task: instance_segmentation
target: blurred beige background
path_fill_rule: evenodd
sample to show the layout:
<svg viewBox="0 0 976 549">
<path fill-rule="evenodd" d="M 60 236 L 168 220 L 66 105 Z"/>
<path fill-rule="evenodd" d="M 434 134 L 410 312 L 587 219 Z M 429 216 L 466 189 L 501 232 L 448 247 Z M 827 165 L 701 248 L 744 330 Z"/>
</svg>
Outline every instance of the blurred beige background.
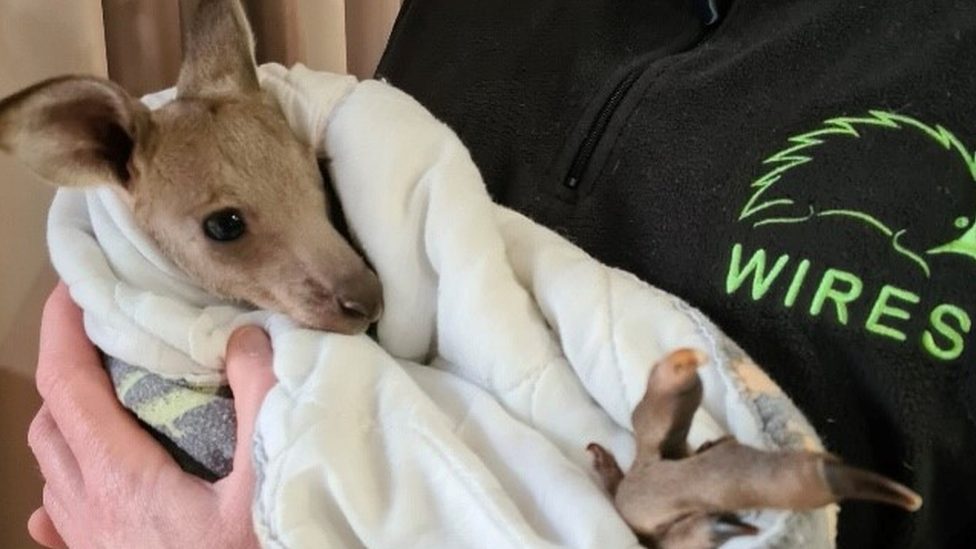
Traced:
<svg viewBox="0 0 976 549">
<path fill-rule="evenodd" d="M 44 78 L 69 73 L 108 75 L 137 95 L 174 84 L 180 61 L 180 22 L 197 0 L 0 0 L 0 98 Z M 39 404 L 33 384 L 41 307 L 56 278 L 48 262 L 44 238 L 46 211 L 54 190 L 32 176 L 10 158 L 0 154 L 0 549 L 35 549 L 25 530 L 27 517 L 40 503 L 41 480 L 26 443 L 26 430 Z M 401 0 L 244 0 L 257 36 L 259 61 L 302 62 L 315 69 L 371 76 L 381 54 Z"/>
</svg>

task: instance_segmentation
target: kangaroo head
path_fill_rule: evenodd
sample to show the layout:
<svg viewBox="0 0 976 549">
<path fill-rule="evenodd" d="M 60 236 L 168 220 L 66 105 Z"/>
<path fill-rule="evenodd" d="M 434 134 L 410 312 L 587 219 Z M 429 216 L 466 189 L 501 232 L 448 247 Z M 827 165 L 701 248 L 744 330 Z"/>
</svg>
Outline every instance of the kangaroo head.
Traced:
<svg viewBox="0 0 976 549">
<path fill-rule="evenodd" d="M 16 156 L 41 177 L 56 184 L 68 186 L 110 185 L 131 208 L 136 223 L 174 263 L 202 286 L 219 295 L 285 313 L 306 326 L 344 333 L 358 333 L 378 318 L 382 308 L 382 292 L 378 278 L 330 222 L 324 184 L 312 147 L 295 138 L 273 99 L 260 90 L 253 53 L 253 38 L 242 8 L 236 0 L 202 0 L 187 38 L 187 46 L 177 88 L 177 99 L 153 112 L 112 82 L 92 77 L 68 76 L 45 81 L 0 101 L 0 147 Z"/>
</svg>

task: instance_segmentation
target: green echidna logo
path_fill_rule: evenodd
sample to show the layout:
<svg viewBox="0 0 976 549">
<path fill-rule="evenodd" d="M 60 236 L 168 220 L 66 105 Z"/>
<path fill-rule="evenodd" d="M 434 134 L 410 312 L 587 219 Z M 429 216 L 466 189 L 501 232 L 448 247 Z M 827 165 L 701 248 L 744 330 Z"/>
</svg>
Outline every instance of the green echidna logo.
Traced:
<svg viewBox="0 0 976 549">
<path fill-rule="evenodd" d="M 869 227 L 887 239 L 895 252 L 915 264 L 927 278 L 931 276 L 930 257 L 939 254 L 958 254 L 976 261 L 976 203 L 972 210 L 951 220 L 954 234 L 946 240 L 918 249 L 903 241 L 908 229 L 877 213 L 855 208 L 821 206 L 813 203 L 802 204 L 790 197 L 777 192 L 783 186 L 782 181 L 793 170 L 814 161 L 818 149 L 830 140 L 841 138 L 857 139 L 870 130 L 883 130 L 919 133 L 960 159 L 972 185 L 976 186 L 976 156 L 950 131 L 939 125 L 931 126 L 908 116 L 872 109 L 866 117 L 840 117 L 827 120 L 817 129 L 788 139 L 788 147 L 765 159 L 762 164 L 771 168 L 752 183 L 753 194 L 741 211 L 738 220 L 751 223 L 753 227 L 783 224 L 794 224 L 832 217 L 846 219 Z"/>
<path fill-rule="evenodd" d="M 787 138 L 786 146 L 763 160 L 761 175 L 751 182 L 745 204 L 739 211 L 734 224 L 749 231 L 732 242 L 724 284 L 726 294 L 806 314 L 810 318 L 902 344 L 913 343 L 925 353 L 941 361 L 954 361 L 964 355 L 974 320 L 967 309 L 971 271 L 976 261 L 976 155 L 949 129 L 890 111 L 872 110 L 865 115 L 830 118 L 811 131 Z"/>
</svg>

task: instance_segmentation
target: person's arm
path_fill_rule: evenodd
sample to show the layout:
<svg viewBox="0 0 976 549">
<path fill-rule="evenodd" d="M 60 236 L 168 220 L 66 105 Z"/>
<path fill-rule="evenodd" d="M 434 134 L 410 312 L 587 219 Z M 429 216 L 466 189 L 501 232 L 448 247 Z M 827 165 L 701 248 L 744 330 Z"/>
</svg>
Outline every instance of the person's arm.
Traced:
<svg viewBox="0 0 976 549">
<path fill-rule="evenodd" d="M 53 292 L 44 309 L 36 383 L 44 402 L 30 428 L 28 439 L 45 480 L 42 507 L 33 513 L 27 526 L 34 540 L 49 548 L 138 547 L 145 549 L 181 548 L 202 546 L 246 548 L 259 547 L 252 524 L 251 507 L 255 480 L 250 448 L 255 420 L 264 397 L 274 383 L 270 341 L 263 331 L 254 327 L 240 328 L 230 339 L 227 352 L 228 380 L 235 396 L 238 430 L 233 472 L 213 485 L 183 472 L 176 463 L 119 403 L 97 352 L 84 333 L 81 313 L 62 284 Z"/>
</svg>

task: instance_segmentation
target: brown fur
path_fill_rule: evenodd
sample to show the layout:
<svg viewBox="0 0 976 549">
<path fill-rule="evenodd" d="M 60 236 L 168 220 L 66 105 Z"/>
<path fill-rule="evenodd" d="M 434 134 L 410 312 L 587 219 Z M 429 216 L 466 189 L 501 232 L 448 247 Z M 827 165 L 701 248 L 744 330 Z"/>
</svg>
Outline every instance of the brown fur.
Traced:
<svg viewBox="0 0 976 549">
<path fill-rule="evenodd" d="M 313 149 L 295 138 L 274 101 L 260 90 L 253 58 L 253 40 L 240 4 L 230 0 L 203 0 L 197 10 L 177 88 L 178 99 L 152 112 L 112 82 L 92 77 L 62 77 L 35 85 L 0 102 L 0 147 L 16 155 L 42 177 L 57 184 L 73 186 L 112 185 L 131 207 L 136 222 L 178 266 L 205 288 L 217 294 L 282 312 L 310 327 L 347 333 L 363 331 L 382 311 L 382 291 L 377 277 L 327 219 L 327 199 Z M 207 237 L 203 228 L 208 215 L 230 208 L 240 212 L 246 222 L 246 233 L 234 241 L 220 242 Z"/>
</svg>

